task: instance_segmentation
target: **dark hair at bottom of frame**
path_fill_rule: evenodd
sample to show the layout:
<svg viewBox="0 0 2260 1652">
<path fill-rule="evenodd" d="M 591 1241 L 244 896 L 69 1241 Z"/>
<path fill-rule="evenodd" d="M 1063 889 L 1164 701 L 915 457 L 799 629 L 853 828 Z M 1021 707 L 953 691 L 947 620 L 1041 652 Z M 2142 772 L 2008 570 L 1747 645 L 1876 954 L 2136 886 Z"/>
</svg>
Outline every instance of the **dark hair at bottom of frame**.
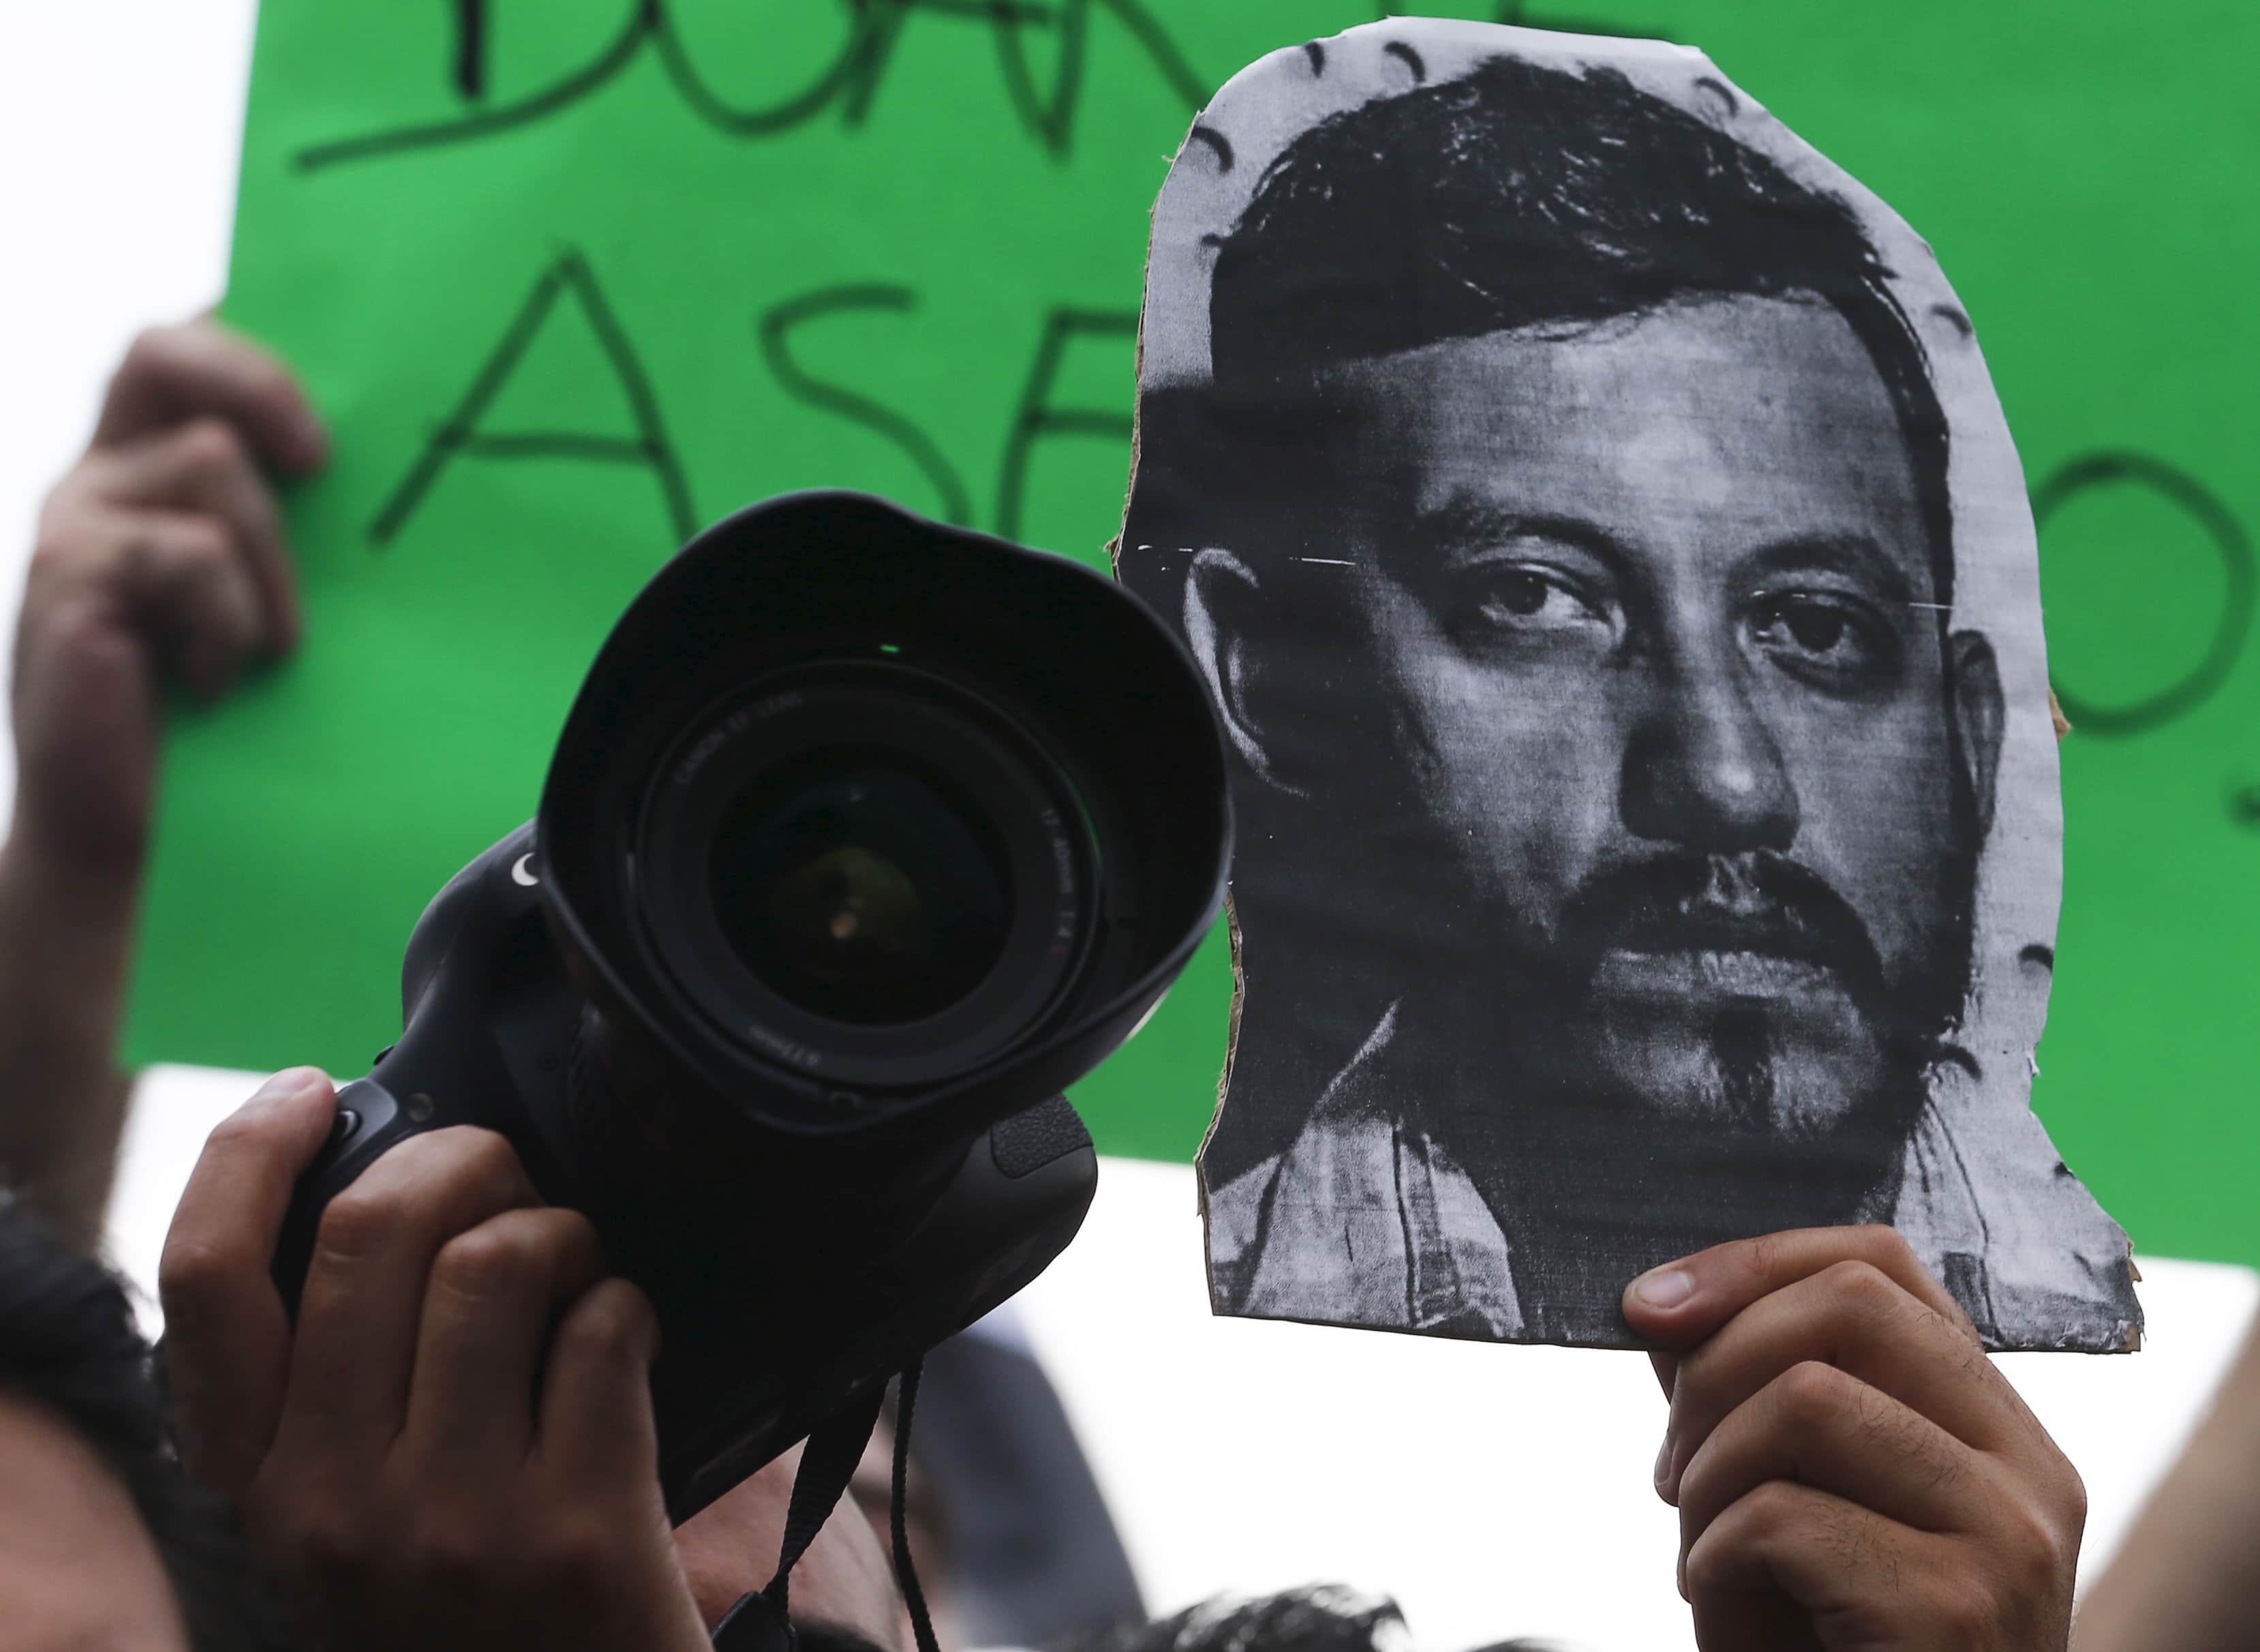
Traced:
<svg viewBox="0 0 2260 1652">
<path fill-rule="evenodd" d="M 125 1288 L 115 1274 L 56 1241 L 5 1190 L 0 1190 L 0 1391 L 57 1414 L 85 1441 L 127 1491 L 166 1568 L 196 1652 L 262 1652 L 296 1646 L 278 1592 L 249 1549 L 229 1505 L 189 1479 L 177 1460 L 168 1424 L 167 1399 L 152 1348 L 139 1330 Z"/>
</svg>

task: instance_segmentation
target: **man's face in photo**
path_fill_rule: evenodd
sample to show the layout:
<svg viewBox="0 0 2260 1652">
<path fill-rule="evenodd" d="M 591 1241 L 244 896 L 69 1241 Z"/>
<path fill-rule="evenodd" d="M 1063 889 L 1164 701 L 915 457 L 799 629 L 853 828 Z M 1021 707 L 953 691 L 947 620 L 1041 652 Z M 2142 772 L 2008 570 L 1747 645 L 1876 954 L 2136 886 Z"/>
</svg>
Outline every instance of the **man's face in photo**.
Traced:
<svg viewBox="0 0 2260 1652">
<path fill-rule="evenodd" d="M 1331 371 L 1357 421 L 1327 492 L 1341 502 L 1341 558 L 1368 570 L 1355 634 L 1386 705 L 1437 887 L 1453 890 L 1475 943 L 1502 963 L 1496 1005 L 1458 1004 L 1506 1041 L 1513 1070 L 1544 1072 L 1657 1126 L 1816 1143 L 1913 1118 L 1926 1060 L 1961 1005 L 1969 981 L 1970 892 L 1999 721 L 1991 653 L 1974 633 L 1947 638 L 1909 453 L 1883 377 L 1846 319 L 1825 302 L 1753 297 L 1680 304 L 1574 333 L 1507 332 L 1443 342 Z"/>
</svg>

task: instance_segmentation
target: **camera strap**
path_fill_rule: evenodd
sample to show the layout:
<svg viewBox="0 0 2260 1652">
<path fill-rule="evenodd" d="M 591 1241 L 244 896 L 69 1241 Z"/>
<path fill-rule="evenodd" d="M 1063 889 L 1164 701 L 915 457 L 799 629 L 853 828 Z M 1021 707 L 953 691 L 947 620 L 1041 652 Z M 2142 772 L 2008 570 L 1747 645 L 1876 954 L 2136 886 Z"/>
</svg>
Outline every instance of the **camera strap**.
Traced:
<svg viewBox="0 0 2260 1652">
<path fill-rule="evenodd" d="M 910 1615 L 919 1652 L 940 1652 L 928 1609 L 917 1577 L 909 1545 L 906 1513 L 906 1495 L 912 1420 L 923 1363 L 922 1357 L 912 1361 L 902 1372 L 899 1382 L 894 1434 L 890 1498 L 890 1529 L 893 1557 L 898 1586 Z"/>
<path fill-rule="evenodd" d="M 869 1442 L 885 1399 L 883 1384 L 819 1426 L 810 1434 L 793 1484 L 776 1574 L 762 1590 L 741 1595 L 717 1625 L 711 1638 L 718 1652 L 795 1652 L 797 1641 L 789 1616 L 790 1572 L 840 1501 Z M 910 1427 L 922 1361 L 913 1361 L 901 1375 L 895 1432 L 890 1510 L 894 1564 L 920 1652 L 938 1652 L 931 1620 L 912 1562 L 908 1544 L 905 1504 Z"/>
</svg>

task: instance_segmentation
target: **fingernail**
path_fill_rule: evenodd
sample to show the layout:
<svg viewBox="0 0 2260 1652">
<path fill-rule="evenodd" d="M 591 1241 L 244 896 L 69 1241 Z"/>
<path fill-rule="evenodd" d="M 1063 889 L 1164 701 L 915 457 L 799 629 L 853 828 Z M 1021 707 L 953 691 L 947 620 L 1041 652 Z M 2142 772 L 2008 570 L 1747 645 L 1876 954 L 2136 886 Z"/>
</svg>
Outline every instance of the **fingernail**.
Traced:
<svg viewBox="0 0 2260 1652">
<path fill-rule="evenodd" d="M 1674 1308 L 1685 1301 L 1694 1293 L 1695 1283 L 1691 1273 L 1675 1268 L 1658 1270 L 1641 1277 L 1632 1287 L 1634 1296 L 1647 1306 L 1659 1310 Z"/>
<path fill-rule="evenodd" d="M 1661 1494 L 1666 1484 L 1670 1466 L 1672 1451 L 1670 1436 L 1667 1434 L 1662 1442 L 1654 1467 L 1653 1478 L 1656 1489 Z"/>
</svg>

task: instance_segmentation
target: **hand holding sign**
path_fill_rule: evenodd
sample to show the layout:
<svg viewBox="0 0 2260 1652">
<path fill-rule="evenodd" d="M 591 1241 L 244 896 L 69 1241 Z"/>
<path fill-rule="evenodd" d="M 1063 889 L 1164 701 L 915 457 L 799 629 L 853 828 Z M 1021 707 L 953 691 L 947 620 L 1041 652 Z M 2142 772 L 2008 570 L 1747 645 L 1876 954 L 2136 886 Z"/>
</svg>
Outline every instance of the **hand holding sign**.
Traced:
<svg viewBox="0 0 2260 1652">
<path fill-rule="evenodd" d="M 1627 1320 L 1663 1351 L 1655 1357 L 1671 1413 L 1656 1467 L 1657 1493 L 1681 1511 L 1681 1590 L 1693 1606 L 1698 1644 L 1707 1649 L 1798 1646 L 1930 1652 L 1968 1647 L 2054 1652 L 2064 1646 L 2086 1499 L 2078 1476 L 1982 1349 L 1966 1315 L 1892 1229 L 1811 1229 L 1723 1245 L 1645 1275 L 1624 1293 Z"/>
<path fill-rule="evenodd" d="M 153 807 L 164 695 L 177 689 L 208 702 L 224 693 L 250 666 L 294 647 L 300 629 L 295 582 L 269 476 L 301 476 L 323 462 L 327 436 L 293 377 L 261 348 L 207 319 L 142 334 L 116 374 L 89 450 L 54 489 L 41 513 L 14 642 L 12 700 L 18 771 L 13 823 L 0 868 L 0 1169 L 68 1238 L 90 1248 L 99 1233 L 127 1096 L 114 1048 Z"/>
<path fill-rule="evenodd" d="M 268 471 L 302 476 L 323 462 L 328 438 L 293 375 L 265 350 L 207 318 L 142 333 L 113 378 L 89 451 L 54 489 L 42 511 L 15 644 L 15 733 L 19 762 L 18 834 L 55 862 L 136 875 L 147 828 L 162 688 L 173 683 L 207 701 L 225 692 L 248 665 L 293 649 L 301 627 L 293 570 Z"/>
</svg>

